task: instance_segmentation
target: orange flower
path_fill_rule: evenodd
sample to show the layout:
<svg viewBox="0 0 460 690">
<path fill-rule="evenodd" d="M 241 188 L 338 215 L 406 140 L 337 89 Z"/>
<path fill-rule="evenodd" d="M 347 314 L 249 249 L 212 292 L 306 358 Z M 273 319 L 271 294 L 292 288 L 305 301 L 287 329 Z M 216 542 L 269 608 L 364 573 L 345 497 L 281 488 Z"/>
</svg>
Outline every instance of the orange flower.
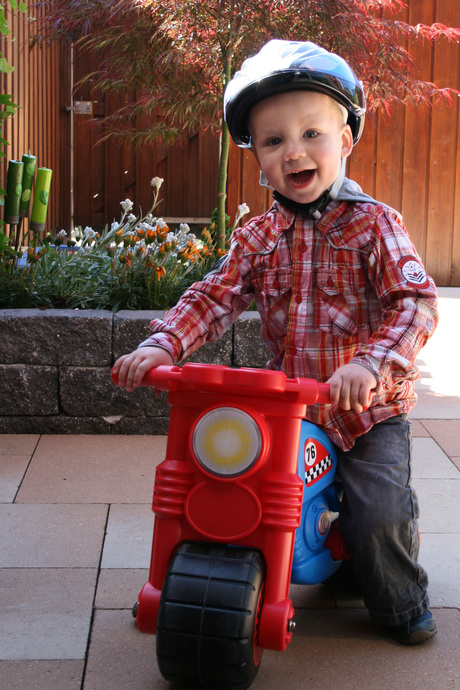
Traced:
<svg viewBox="0 0 460 690">
<path fill-rule="evenodd" d="M 169 227 L 166 225 L 159 228 L 157 226 L 157 233 L 159 238 L 161 239 L 165 239 L 167 236 L 169 232 Z"/>
<path fill-rule="evenodd" d="M 157 279 L 160 280 L 166 273 L 166 272 L 165 268 L 161 266 L 162 267 L 157 266 L 156 268 L 157 272 Z"/>
</svg>

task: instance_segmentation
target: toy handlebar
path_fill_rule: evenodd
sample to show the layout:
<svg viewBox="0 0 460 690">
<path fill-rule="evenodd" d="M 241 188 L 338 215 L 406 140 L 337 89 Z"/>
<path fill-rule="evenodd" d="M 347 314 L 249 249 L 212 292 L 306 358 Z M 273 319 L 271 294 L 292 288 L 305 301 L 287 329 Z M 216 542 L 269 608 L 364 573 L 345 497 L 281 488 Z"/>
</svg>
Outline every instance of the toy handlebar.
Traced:
<svg viewBox="0 0 460 690">
<path fill-rule="evenodd" d="M 264 370 L 251 368 L 242 368 L 236 369 L 225 366 L 204 364 L 186 363 L 182 367 L 164 365 L 153 368 L 145 374 L 141 386 L 151 386 L 161 391 L 196 390 L 211 392 L 220 392 L 245 396 L 277 397 L 283 396 L 287 399 L 307 404 L 324 403 L 330 403 L 330 385 L 325 383 L 320 383 L 313 379 L 297 378 L 290 379 L 281 371 Z M 117 383 L 113 374 L 112 379 Z"/>
</svg>

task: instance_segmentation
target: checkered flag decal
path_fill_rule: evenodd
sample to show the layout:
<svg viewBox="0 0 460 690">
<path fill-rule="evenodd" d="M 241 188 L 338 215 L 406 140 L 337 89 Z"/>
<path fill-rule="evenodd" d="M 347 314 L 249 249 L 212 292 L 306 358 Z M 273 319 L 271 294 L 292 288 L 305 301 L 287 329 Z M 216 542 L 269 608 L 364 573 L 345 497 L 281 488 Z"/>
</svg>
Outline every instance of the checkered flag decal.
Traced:
<svg viewBox="0 0 460 690">
<path fill-rule="evenodd" d="M 312 467 L 306 472 L 305 479 L 307 485 L 314 482 L 332 466 L 332 458 L 329 454 L 319 462 Z"/>
</svg>

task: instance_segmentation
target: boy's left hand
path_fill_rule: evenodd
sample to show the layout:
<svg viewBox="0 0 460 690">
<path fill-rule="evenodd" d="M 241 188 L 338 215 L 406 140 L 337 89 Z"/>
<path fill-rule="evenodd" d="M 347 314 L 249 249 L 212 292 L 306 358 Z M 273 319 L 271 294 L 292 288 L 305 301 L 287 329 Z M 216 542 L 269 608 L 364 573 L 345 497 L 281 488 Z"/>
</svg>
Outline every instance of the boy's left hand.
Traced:
<svg viewBox="0 0 460 690">
<path fill-rule="evenodd" d="M 347 410 L 351 409 L 358 413 L 368 408 L 370 404 L 373 389 L 377 387 L 377 381 L 373 374 L 366 368 L 357 364 L 351 363 L 338 368 L 329 380 L 331 401 L 332 404 L 338 404 L 342 409 Z"/>
</svg>

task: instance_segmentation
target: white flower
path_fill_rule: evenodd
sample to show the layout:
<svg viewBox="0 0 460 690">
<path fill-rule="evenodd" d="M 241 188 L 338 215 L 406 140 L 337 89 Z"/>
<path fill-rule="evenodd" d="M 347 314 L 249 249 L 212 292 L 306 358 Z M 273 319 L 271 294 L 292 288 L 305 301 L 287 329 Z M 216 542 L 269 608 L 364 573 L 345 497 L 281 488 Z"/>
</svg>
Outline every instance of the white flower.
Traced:
<svg viewBox="0 0 460 690">
<path fill-rule="evenodd" d="M 96 233 L 91 227 L 87 226 L 86 226 L 83 232 L 83 236 L 85 240 L 91 240 L 95 238 L 96 237 Z"/>
<path fill-rule="evenodd" d="M 111 225 L 111 232 L 116 232 L 119 228 L 120 227 L 118 222 L 117 221 L 113 221 Z"/>
<path fill-rule="evenodd" d="M 63 238 L 67 236 L 67 233 L 63 228 L 57 235 L 58 238 Z"/>
<path fill-rule="evenodd" d="M 128 216 L 128 221 L 131 222 L 131 223 L 136 221 L 137 219 L 135 215 L 131 213 Z"/>
<path fill-rule="evenodd" d="M 238 205 L 238 214 L 239 218 L 240 218 L 250 212 L 250 210 L 246 203 L 245 203 Z"/>
<path fill-rule="evenodd" d="M 133 203 L 131 200 L 127 199 L 123 200 L 125 201 L 120 202 L 120 204 L 124 212 L 126 213 L 131 211 L 133 207 Z"/>
<path fill-rule="evenodd" d="M 156 224 L 157 228 L 161 229 L 167 227 L 167 223 L 165 222 L 163 218 L 159 218 L 158 220 L 157 218 Z"/>
<path fill-rule="evenodd" d="M 153 177 L 150 183 L 152 187 L 153 187 L 157 190 L 159 190 L 161 186 L 164 181 L 164 179 L 159 177 Z"/>
<path fill-rule="evenodd" d="M 138 227 L 142 230 L 153 230 L 154 228 L 155 227 L 151 224 L 145 221 L 144 221 L 140 223 Z"/>
</svg>

